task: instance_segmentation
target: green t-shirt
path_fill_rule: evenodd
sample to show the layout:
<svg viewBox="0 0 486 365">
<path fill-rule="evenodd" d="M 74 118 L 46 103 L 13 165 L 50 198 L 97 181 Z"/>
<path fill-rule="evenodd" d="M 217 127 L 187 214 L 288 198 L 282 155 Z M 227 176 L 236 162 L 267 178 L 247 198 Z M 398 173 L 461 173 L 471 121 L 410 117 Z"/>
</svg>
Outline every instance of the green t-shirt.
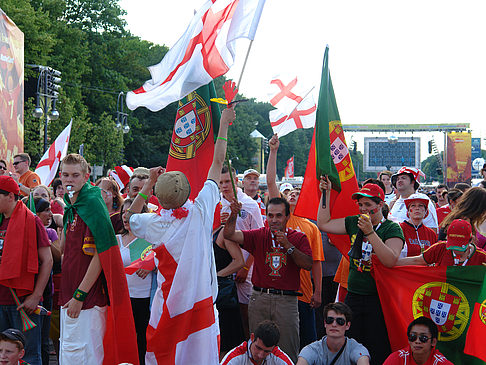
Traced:
<svg viewBox="0 0 486 365">
<path fill-rule="evenodd" d="M 373 295 L 377 294 L 376 284 L 370 272 L 371 268 L 371 257 L 372 249 L 371 245 L 364 236 L 363 243 L 363 257 L 361 260 L 355 259 L 350 259 L 350 270 L 348 280 L 348 291 L 355 294 L 364 295 Z M 374 227 L 378 236 L 380 237 L 383 242 L 391 238 L 397 237 L 404 241 L 404 236 L 401 227 L 396 223 L 389 220 L 384 220 L 377 229 L 377 226 Z M 351 242 L 353 245 L 358 231 L 357 226 L 359 215 L 349 216 L 345 218 L 345 228 Z"/>
</svg>

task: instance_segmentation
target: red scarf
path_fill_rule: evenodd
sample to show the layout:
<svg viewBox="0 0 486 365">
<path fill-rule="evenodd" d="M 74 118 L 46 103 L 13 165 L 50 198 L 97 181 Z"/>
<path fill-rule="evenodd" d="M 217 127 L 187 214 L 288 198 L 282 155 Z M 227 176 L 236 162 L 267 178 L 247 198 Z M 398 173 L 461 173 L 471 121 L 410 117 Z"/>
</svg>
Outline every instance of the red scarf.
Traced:
<svg viewBox="0 0 486 365">
<path fill-rule="evenodd" d="M 0 269 L 0 284 L 8 287 L 15 288 L 19 297 L 32 293 L 34 288 L 35 281 L 35 277 L 38 272 L 38 259 L 37 240 L 35 216 L 21 201 L 18 201 L 8 224 L 6 235 L 4 241 L 3 253 L 1 258 Z"/>
</svg>

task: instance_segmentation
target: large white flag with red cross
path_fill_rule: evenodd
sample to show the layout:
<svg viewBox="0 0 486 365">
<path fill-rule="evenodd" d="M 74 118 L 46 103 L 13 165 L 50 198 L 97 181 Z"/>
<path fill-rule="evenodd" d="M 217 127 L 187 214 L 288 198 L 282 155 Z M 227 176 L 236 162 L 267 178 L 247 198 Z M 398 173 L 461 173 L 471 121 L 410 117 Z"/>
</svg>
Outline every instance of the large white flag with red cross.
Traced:
<svg viewBox="0 0 486 365">
<path fill-rule="evenodd" d="M 236 40 L 242 38 L 254 39 L 256 31 L 265 0 L 207 0 L 200 10 L 196 13 L 185 33 L 168 52 L 159 64 L 149 67 L 152 79 L 147 81 L 142 87 L 127 94 L 126 102 L 129 109 L 133 110 L 140 106 L 144 106 L 153 111 L 161 110 L 169 104 L 186 96 L 191 92 L 208 83 L 212 80 L 226 73 L 234 63 Z"/>
<path fill-rule="evenodd" d="M 298 82 L 297 77 L 288 80 L 281 77 L 275 77 L 270 82 L 271 88 L 269 94 L 270 102 L 276 109 L 269 112 L 269 118 L 273 131 L 280 137 L 300 128 L 311 128 L 315 126 L 316 110 L 316 104 L 311 93 L 311 88 L 304 89 Z"/>
<path fill-rule="evenodd" d="M 69 142 L 72 123 L 72 119 L 67 127 L 60 133 L 54 142 L 44 154 L 42 157 L 35 170 L 35 172 L 40 178 L 42 184 L 49 186 L 55 177 L 61 160 L 66 156 Z"/>
</svg>

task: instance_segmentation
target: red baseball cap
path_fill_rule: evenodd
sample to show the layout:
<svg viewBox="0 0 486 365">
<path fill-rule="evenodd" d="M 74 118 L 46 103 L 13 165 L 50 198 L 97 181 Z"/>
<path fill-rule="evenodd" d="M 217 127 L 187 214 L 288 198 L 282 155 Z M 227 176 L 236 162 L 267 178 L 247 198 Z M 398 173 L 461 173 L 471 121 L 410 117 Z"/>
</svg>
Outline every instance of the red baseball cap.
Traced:
<svg viewBox="0 0 486 365">
<path fill-rule="evenodd" d="M 375 184 L 371 183 L 369 183 L 364 185 L 360 191 L 355 193 L 352 195 L 352 199 L 356 199 L 356 200 L 362 197 L 369 197 L 367 198 L 377 197 L 381 199 L 383 201 L 385 195 L 383 189 L 379 186 Z"/>
<path fill-rule="evenodd" d="M 19 195 L 20 191 L 18 184 L 11 176 L 6 175 L 2 175 L 1 177 L 0 175 L 0 190 L 6 191 L 10 193 L 14 193 L 15 195 Z"/>
<path fill-rule="evenodd" d="M 446 248 L 449 250 L 455 250 L 463 252 L 466 250 L 472 237 L 472 229 L 471 224 L 467 221 L 460 219 L 455 219 L 450 225 L 447 231 L 447 241 Z"/>
</svg>

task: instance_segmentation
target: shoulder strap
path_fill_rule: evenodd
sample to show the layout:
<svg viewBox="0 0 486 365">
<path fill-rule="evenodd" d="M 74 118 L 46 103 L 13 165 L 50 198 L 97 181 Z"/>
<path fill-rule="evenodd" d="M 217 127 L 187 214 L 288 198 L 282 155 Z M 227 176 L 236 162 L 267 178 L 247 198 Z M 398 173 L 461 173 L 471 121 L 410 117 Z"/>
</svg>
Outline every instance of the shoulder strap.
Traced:
<svg viewBox="0 0 486 365">
<path fill-rule="evenodd" d="M 345 341 L 343 345 L 332 361 L 329 365 L 334 365 L 339 358 L 343 352 L 345 347 L 346 347 L 347 342 L 347 338 L 345 338 Z"/>
</svg>

